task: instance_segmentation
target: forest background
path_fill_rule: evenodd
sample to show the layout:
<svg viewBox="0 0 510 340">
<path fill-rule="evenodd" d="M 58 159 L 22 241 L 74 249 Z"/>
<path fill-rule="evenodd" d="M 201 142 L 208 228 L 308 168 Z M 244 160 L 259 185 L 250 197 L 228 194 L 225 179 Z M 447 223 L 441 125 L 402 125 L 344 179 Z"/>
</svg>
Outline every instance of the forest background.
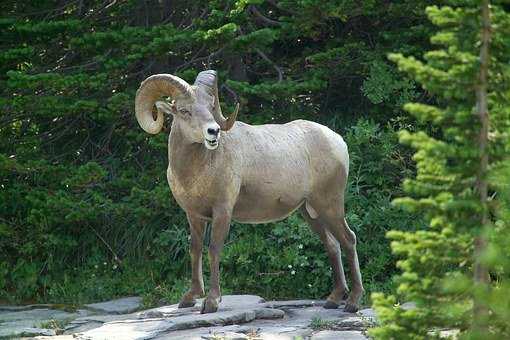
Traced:
<svg viewBox="0 0 510 340">
<path fill-rule="evenodd" d="M 415 172 L 411 149 L 398 143 L 397 130 L 431 129 L 402 111 L 402 104 L 411 101 L 434 104 L 435 98 L 396 68 L 387 58 L 389 52 L 418 57 L 431 48 L 429 38 L 435 29 L 426 18 L 425 7 L 441 1 L 268 0 L 172 1 L 166 0 L 86 1 L 82 0 L 42 1 L 1 1 L 0 10 L 0 299 L 9 303 L 34 301 L 76 304 L 141 293 L 149 306 L 163 298 L 174 303 L 189 285 L 188 227 L 185 216 L 172 197 L 166 180 L 167 134 L 149 136 L 138 127 L 134 114 L 134 96 L 141 80 L 154 73 L 173 73 L 192 83 L 198 71 L 215 68 L 220 74 L 220 95 L 225 112 L 241 101 L 240 121 L 255 124 L 306 119 L 324 124 L 343 135 L 350 149 L 351 169 L 347 196 L 347 219 L 358 237 L 358 252 L 368 300 L 371 292 L 392 292 L 396 261 L 385 235 L 388 230 L 410 231 L 425 226 L 420 216 L 391 205 L 391 200 L 402 195 L 401 180 Z M 222 258 L 222 286 L 225 293 L 251 293 L 270 298 L 321 298 L 330 292 L 332 271 L 320 242 L 297 214 L 284 221 L 265 225 L 235 225 L 231 230 Z"/>
</svg>

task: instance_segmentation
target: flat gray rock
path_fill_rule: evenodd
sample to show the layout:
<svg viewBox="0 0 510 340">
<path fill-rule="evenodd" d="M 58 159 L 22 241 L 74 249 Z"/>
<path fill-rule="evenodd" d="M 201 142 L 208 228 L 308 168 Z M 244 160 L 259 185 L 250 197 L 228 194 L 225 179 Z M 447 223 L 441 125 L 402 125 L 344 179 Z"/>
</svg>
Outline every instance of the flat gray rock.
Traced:
<svg viewBox="0 0 510 340">
<path fill-rule="evenodd" d="M 65 323 L 77 317 L 78 313 L 71 313 L 59 310 L 43 308 L 35 309 L 26 309 L 22 308 L 17 310 L 5 310 L 0 311 L 0 337 L 6 337 L 10 336 L 14 337 L 44 335 L 55 335 L 55 331 L 50 328 L 42 328 L 43 325 L 47 325 L 51 320 L 55 320 L 58 323 Z"/>
<path fill-rule="evenodd" d="M 336 309 L 325 309 L 321 307 L 309 307 L 307 308 L 298 308 L 286 309 L 285 312 L 288 317 L 288 322 L 287 320 L 286 325 L 291 326 L 302 326 L 304 325 L 308 327 L 314 319 L 319 319 L 323 321 L 338 321 L 347 318 L 352 317 L 357 315 L 353 314 L 344 312 L 342 308 Z"/>
<path fill-rule="evenodd" d="M 185 310 L 183 316 L 177 313 L 161 318 L 142 318 L 108 322 L 97 328 L 75 335 L 79 339 L 96 340 L 109 339 L 116 337 L 127 340 L 134 339 L 148 339 L 153 338 L 160 334 L 178 330 L 191 329 L 200 327 L 204 327 L 246 323 L 254 320 L 258 318 L 283 318 L 285 314 L 282 310 L 264 308 L 263 306 L 258 308 L 240 309 L 221 311 L 215 313 L 205 314 L 201 314 L 197 311 L 190 313 Z"/>
<path fill-rule="evenodd" d="M 219 305 L 218 312 L 224 311 L 228 311 L 236 309 L 243 309 L 255 307 L 259 308 L 264 307 L 265 300 L 262 297 L 253 295 L 227 295 L 222 297 L 222 300 Z M 179 309 L 177 304 L 149 309 L 139 313 L 138 318 L 155 318 L 170 317 L 178 315 L 180 316 L 188 314 L 192 314 L 200 311 L 203 299 L 198 299 L 194 307 L 184 308 Z"/>
<path fill-rule="evenodd" d="M 270 308 L 302 308 L 307 307 L 322 306 L 325 304 L 325 300 L 292 300 L 288 301 L 270 301 L 266 303 L 266 306 Z"/>
<path fill-rule="evenodd" d="M 134 312 L 140 309 L 142 305 L 142 301 L 141 297 L 127 297 L 98 303 L 88 304 L 84 306 L 93 311 L 102 313 L 111 314 L 126 314 Z"/>
<path fill-rule="evenodd" d="M 23 328 L 16 332 L 15 336 L 18 337 L 26 337 L 45 336 L 54 336 L 56 335 L 56 331 L 51 329 L 38 328 L 32 327 L 26 327 L 28 328 Z"/>
<path fill-rule="evenodd" d="M 48 309 L 53 307 L 53 305 L 49 304 L 31 304 L 29 305 L 16 306 L 4 305 L 0 305 L 0 311 L 22 311 L 34 309 Z"/>
<path fill-rule="evenodd" d="M 67 324 L 65 328 L 64 334 L 70 334 L 84 332 L 101 326 L 105 323 L 109 322 L 126 320 L 131 319 L 138 319 L 138 313 L 131 313 L 129 314 L 99 314 L 82 316 L 75 319 Z"/>
<path fill-rule="evenodd" d="M 152 339 L 157 340 L 173 340 L 196 339 L 204 339 L 204 338 L 222 334 L 249 334 L 252 332 L 252 328 L 248 326 L 242 325 L 228 325 L 226 326 L 219 326 L 203 327 L 192 329 L 173 331 L 169 333 L 159 335 Z"/>
<path fill-rule="evenodd" d="M 357 331 L 339 331 L 325 330 L 317 333 L 312 336 L 311 340 L 361 340 L 367 340 L 368 338 L 361 333 L 363 332 Z"/>
<path fill-rule="evenodd" d="M 234 340 L 242 340 L 249 339 L 249 337 L 247 334 L 231 332 L 227 331 L 220 331 L 220 332 L 204 335 L 201 337 L 202 339 L 211 340 L 225 339 Z"/>
<path fill-rule="evenodd" d="M 200 340 L 207 339 L 241 340 L 248 339 L 267 340 L 296 338 L 322 340 L 333 339 L 356 340 L 366 340 L 364 332 L 377 319 L 372 309 L 363 309 L 356 314 L 343 312 L 343 304 L 336 309 L 323 309 L 324 300 L 264 301 L 262 297 L 251 295 L 226 295 L 222 300 L 216 313 L 200 314 L 202 299 L 198 300 L 194 307 L 179 309 L 177 304 L 155 308 L 138 312 L 133 312 L 136 308 L 129 307 L 124 309 L 109 307 L 110 302 L 88 305 L 86 310 L 80 310 L 75 313 L 70 313 L 43 308 L 27 309 L 26 307 L 0 310 L 0 323 L 3 315 L 2 331 L 6 322 L 17 322 L 18 337 L 42 335 L 36 339 L 66 340 L 77 339 L 89 340 L 118 339 L 153 339 L 157 340 L 194 339 Z M 51 329 L 37 329 L 46 319 L 61 319 L 66 316 L 71 319 L 65 328 L 65 335 L 53 336 L 56 332 Z M 28 323 L 21 323 L 23 319 L 32 321 Z M 25 327 L 25 333 L 20 332 Z"/>
<path fill-rule="evenodd" d="M 229 309 L 242 308 L 246 308 L 250 306 L 260 305 L 266 301 L 262 297 L 253 295 L 224 295 L 220 303 L 219 308 Z"/>
<path fill-rule="evenodd" d="M 81 319 L 79 320 L 75 320 L 71 322 L 65 327 L 64 334 L 70 334 L 84 332 L 93 329 L 97 328 L 103 325 L 104 322 L 94 320 L 86 319 Z"/>
</svg>

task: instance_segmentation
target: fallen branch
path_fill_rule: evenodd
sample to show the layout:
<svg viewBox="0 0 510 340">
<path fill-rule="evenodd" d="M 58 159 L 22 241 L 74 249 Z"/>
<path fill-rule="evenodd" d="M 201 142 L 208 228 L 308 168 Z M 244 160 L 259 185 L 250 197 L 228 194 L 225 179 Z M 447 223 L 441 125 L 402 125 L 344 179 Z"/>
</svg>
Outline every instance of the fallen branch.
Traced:
<svg viewBox="0 0 510 340">
<path fill-rule="evenodd" d="M 283 79 L 283 72 L 281 68 L 268 57 L 267 56 L 267 55 L 263 53 L 260 49 L 256 48 L 255 50 L 257 53 L 258 54 L 276 70 L 278 74 L 278 82 L 281 82 Z"/>
<path fill-rule="evenodd" d="M 89 226 L 99 239 L 104 243 L 107 248 L 112 254 L 114 256 L 114 260 L 120 265 L 123 263 L 112 248 L 105 240 L 93 227 L 89 225 Z"/>
</svg>

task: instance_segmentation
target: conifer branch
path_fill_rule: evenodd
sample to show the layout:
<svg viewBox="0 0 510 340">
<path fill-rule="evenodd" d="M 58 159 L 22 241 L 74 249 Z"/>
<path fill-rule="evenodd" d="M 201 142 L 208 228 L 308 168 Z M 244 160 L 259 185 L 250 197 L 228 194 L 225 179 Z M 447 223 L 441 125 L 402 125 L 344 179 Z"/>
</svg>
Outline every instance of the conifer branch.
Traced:
<svg viewBox="0 0 510 340">
<path fill-rule="evenodd" d="M 296 13 L 298 12 L 283 8 L 282 8 L 279 6 L 275 0 L 266 0 L 266 2 L 279 10 L 287 14 L 293 15 L 298 14 Z"/>
<path fill-rule="evenodd" d="M 248 11 L 252 13 L 259 21 L 263 23 L 267 26 L 277 27 L 282 26 L 280 22 L 269 18 L 265 16 L 259 11 L 255 5 L 252 5 L 248 6 Z"/>
<path fill-rule="evenodd" d="M 257 47 L 255 50 L 257 53 L 258 54 L 276 70 L 278 74 L 278 82 L 281 82 L 283 79 L 283 72 L 281 68 L 276 64 L 264 53 L 259 49 Z"/>
</svg>

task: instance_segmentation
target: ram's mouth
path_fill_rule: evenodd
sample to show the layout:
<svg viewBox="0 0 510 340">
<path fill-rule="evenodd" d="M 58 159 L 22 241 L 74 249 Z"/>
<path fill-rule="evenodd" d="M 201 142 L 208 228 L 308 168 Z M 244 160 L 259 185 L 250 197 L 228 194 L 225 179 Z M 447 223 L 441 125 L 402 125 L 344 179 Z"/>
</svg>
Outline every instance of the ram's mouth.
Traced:
<svg viewBox="0 0 510 340">
<path fill-rule="evenodd" d="M 218 146 L 218 139 L 212 140 L 205 139 L 205 145 L 207 149 L 213 150 L 217 148 Z"/>
</svg>

